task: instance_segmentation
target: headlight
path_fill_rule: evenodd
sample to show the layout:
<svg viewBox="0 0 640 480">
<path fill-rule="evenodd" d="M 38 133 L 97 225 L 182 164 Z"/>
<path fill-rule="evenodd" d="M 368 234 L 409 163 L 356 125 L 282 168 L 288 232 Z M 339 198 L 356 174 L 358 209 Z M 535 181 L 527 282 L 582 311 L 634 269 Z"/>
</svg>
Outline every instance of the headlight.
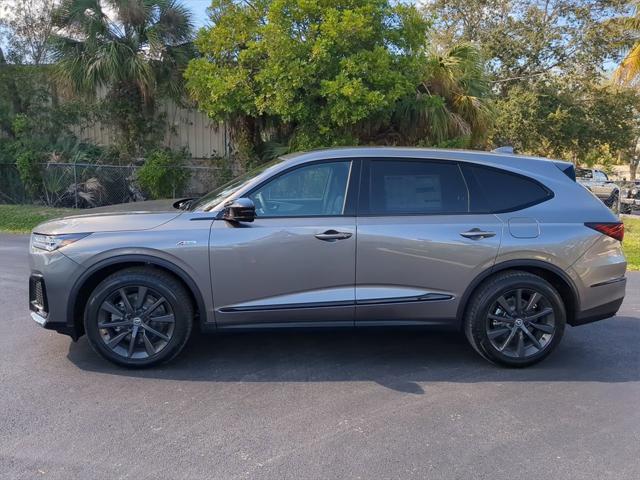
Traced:
<svg viewBox="0 0 640 480">
<path fill-rule="evenodd" d="M 48 235 L 33 233 L 31 236 L 31 246 L 38 249 L 50 251 L 56 250 L 83 238 L 89 235 L 90 233 L 63 234 L 53 235 Z"/>
<path fill-rule="evenodd" d="M 635 196 L 636 195 L 638 194 L 638 188 L 632 188 L 630 191 L 631 195 Z"/>
</svg>

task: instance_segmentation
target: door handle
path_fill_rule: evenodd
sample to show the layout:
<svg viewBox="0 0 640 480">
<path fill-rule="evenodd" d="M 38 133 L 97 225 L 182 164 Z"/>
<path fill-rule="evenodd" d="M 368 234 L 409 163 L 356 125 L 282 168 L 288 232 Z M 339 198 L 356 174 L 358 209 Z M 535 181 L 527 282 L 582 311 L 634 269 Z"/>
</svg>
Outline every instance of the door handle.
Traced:
<svg viewBox="0 0 640 480">
<path fill-rule="evenodd" d="M 489 238 L 495 236 L 496 234 L 495 232 L 487 231 L 480 230 L 479 228 L 474 228 L 468 231 L 460 233 L 460 235 L 466 238 L 477 240 L 485 238 Z"/>
<path fill-rule="evenodd" d="M 335 230 L 328 230 L 324 232 L 314 235 L 317 239 L 325 241 L 331 241 L 347 239 L 351 237 L 353 233 L 343 232 L 339 232 Z"/>
</svg>

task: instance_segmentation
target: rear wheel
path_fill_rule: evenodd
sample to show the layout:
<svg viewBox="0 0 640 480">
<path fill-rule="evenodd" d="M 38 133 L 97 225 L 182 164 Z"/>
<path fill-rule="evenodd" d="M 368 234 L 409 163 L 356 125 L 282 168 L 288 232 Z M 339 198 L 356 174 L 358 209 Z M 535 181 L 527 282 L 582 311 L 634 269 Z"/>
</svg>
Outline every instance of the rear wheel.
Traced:
<svg viewBox="0 0 640 480">
<path fill-rule="evenodd" d="M 496 275 L 479 288 L 472 298 L 465 319 L 465 332 L 472 346 L 484 357 L 493 362 L 512 367 L 525 367 L 538 362 L 550 354 L 561 340 L 566 321 L 565 307 L 559 294 L 547 281 L 538 276 L 525 272 L 511 271 Z"/>
<path fill-rule="evenodd" d="M 84 324 L 90 344 L 100 355 L 117 364 L 128 367 L 148 367 L 171 359 L 181 351 L 190 336 L 193 320 L 193 308 L 189 295 L 181 283 L 172 276 L 164 272 L 148 268 L 140 268 L 136 267 L 119 271 L 111 275 L 101 282 L 91 294 L 85 312 Z"/>
</svg>

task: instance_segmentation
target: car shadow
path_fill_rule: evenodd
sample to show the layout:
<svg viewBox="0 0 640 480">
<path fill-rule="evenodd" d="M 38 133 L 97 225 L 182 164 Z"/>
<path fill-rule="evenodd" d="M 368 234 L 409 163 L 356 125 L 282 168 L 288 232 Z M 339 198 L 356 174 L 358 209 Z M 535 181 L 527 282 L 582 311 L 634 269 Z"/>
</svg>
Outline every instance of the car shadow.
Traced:
<svg viewBox="0 0 640 480">
<path fill-rule="evenodd" d="M 544 361 L 527 369 L 511 369 L 498 367 L 485 361 L 468 345 L 464 336 L 458 333 L 421 330 L 367 330 L 252 332 L 214 335 L 194 334 L 182 354 L 168 364 L 145 370 L 133 370 L 117 367 L 102 359 L 92 350 L 85 337 L 69 346 L 68 359 L 80 369 L 105 374 L 151 379 L 212 382 L 317 382 L 370 381 L 394 390 L 414 394 L 424 394 L 424 384 L 435 382 L 547 382 L 562 381 L 627 382 L 640 380 L 640 318 L 617 317 L 610 320 L 576 328 L 568 327 L 563 340 L 557 351 Z"/>
</svg>

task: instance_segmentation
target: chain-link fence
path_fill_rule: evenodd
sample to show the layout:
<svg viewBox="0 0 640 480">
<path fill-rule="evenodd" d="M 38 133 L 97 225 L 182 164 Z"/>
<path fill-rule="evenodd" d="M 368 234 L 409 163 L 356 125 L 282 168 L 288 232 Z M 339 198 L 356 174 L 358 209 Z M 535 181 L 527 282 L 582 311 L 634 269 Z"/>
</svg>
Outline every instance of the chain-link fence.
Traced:
<svg viewBox="0 0 640 480">
<path fill-rule="evenodd" d="M 24 204 L 31 203 L 38 203 L 54 207 L 66 207 L 85 208 L 145 200 L 147 196 L 140 186 L 137 177 L 138 166 L 133 166 L 75 163 L 46 163 L 34 171 L 33 179 L 28 186 L 23 183 L 15 164 L 0 164 L 0 203 Z M 188 172 L 188 179 L 184 187 L 175 187 L 172 193 L 174 198 L 199 196 L 214 188 L 225 180 L 217 168 L 201 166 L 184 166 L 179 169 Z"/>
</svg>

